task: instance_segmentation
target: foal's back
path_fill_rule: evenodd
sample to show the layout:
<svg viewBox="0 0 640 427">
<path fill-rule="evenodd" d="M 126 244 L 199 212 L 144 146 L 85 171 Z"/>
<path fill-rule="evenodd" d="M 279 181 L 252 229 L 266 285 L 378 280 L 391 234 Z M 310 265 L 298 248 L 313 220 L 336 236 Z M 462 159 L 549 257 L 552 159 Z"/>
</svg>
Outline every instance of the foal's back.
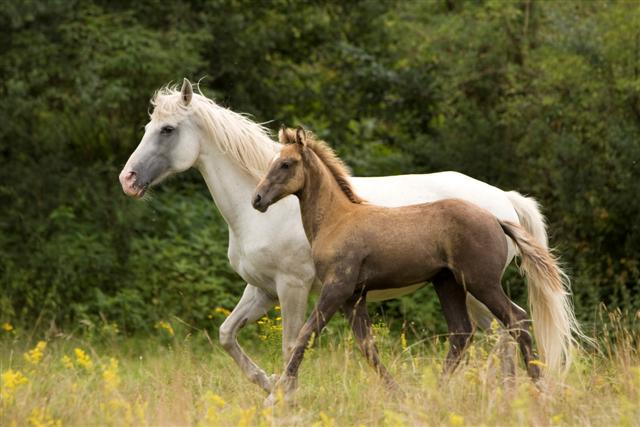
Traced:
<svg viewBox="0 0 640 427">
<path fill-rule="evenodd" d="M 389 208 L 365 204 L 355 206 L 314 242 L 314 251 L 319 277 L 335 273 L 336 264 L 357 276 L 357 285 L 372 289 L 383 289 L 399 287 L 427 281 L 444 269 L 451 270 L 459 283 L 488 281 L 495 282 L 500 280 L 507 256 L 507 240 L 498 220 L 489 212 L 470 203 L 457 199 L 449 199 L 435 202 L 396 208 Z"/>
</svg>

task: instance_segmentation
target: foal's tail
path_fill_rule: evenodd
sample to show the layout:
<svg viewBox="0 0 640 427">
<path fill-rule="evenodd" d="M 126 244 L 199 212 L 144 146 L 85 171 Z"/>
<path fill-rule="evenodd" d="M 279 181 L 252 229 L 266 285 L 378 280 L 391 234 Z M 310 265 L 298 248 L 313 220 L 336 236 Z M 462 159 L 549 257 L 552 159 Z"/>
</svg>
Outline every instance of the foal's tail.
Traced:
<svg viewBox="0 0 640 427">
<path fill-rule="evenodd" d="M 581 331 L 573 310 L 570 298 L 570 283 L 568 277 L 559 266 L 556 257 L 521 226 L 507 221 L 499 221 L 506 235 L 513 239 L 520 252 L 521 260 L 520 271 L 527 279 L 528 284 L 529 300 L 534 333 L 542 358 L 550 369 L 559 372 L 568 370 L 572 360 L 572 351 L 575 346 L 577 337 L 585 337 Z"/>
</svg>

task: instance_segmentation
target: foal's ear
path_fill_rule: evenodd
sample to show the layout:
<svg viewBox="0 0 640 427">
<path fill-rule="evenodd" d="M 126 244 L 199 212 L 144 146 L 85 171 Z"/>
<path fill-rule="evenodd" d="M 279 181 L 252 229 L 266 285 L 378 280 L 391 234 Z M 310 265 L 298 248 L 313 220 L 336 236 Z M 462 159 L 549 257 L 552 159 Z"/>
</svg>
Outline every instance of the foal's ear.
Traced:
<svg viewBox="0 0 640 427">
<path fill-rule="evenodd" d="M 295 139 L 296 143 L 302 147 L 306 146 L 306 132 L 303 127 L 299 126 L 296 130 L 296 137 Z"/>
<path fill-rule="evenodd" d="M 288 138 L 286 125 L 283 122 L 283 125 L 282 123 L 278 132 L 278 141 L 282 144 L 286 144 L 289 142 Z"/>
<path fill-rule="evenodd" d="M 278 133 L 278 139 L 281 144 L 288 144 L 295 143 L 296 141 L 295 131 L 293 129 L 289 128 L 288 128 L 283 124 L 280 129 Z"/>
<path fill-rule="evenodd" d="M 183 102 L 185 106 L 189 105 L 192 99 L 193 94 L 193 90 L 192 85 L 187 78 L 184 78 L 183 83 L 181 90 L 181 97 Z"/>
</svg>

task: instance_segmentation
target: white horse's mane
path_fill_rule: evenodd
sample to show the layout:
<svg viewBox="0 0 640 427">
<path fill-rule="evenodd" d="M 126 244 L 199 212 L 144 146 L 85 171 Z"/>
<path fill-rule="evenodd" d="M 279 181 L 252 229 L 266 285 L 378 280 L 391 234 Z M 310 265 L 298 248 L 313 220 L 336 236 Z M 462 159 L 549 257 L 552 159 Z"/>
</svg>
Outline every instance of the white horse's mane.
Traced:
<svg viewBox="0 0 640 427">
<path fill-rule="evenodd" d="M 279 149 L 279 144 L 271 139 L 271 133 L 268 128 L 251 120 L 245 115 L 240 114 L 218 105 L 212 100 L 203 95 L 198 86 L 189 105 L 185 106 L 177 86 L 166 86 L 156 92 L 151 101 L 154 110 L 150 115 L 152 119 L 164 121 L 171 120 L 178 122 L 182 119 L 191 111 L 208 137 L 222 152 L 227 154 L 249 173 L 258 179 L 262 177 L 274 155 Z"/>
</svg>

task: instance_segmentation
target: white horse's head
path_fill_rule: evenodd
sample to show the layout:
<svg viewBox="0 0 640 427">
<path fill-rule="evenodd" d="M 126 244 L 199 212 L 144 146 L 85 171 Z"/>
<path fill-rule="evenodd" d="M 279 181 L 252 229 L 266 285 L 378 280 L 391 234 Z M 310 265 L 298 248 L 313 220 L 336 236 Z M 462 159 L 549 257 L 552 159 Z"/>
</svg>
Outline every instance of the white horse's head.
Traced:
<svg viewBox="0 0 640 427">
<path fill-rule="evenodd" d="M 185 78 L 180 92 L 172 90 L 161 91 L 157 93 L 152 102 L 154 109 L 149 122 L 145 127 L 145 132 L 137 148 L 132 154 L 118 177 L 124 191 L 128 196 L 142 197 L 149 187 L 158 183 L 169 176 L 186 170 L 193 166 L 199 157 L 202 143 L 201 133 L 193 116 L 192 101 L 194 97 L 192 84 Z"/>
</svg>

